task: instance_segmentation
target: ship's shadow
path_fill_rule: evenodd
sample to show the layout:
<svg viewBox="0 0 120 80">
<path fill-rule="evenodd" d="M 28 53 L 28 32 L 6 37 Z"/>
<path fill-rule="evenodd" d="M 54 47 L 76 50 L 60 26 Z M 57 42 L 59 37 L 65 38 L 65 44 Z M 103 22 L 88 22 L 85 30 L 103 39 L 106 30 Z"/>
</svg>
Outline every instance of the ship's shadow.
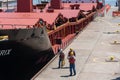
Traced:
<svg viewBox="0 0 120 80">
<path fill-rule="evenodd" d="M 115 78 L 117 79 L 111 79 L 114 80 L 120 80 L 120 77 Z"/>
</svg>

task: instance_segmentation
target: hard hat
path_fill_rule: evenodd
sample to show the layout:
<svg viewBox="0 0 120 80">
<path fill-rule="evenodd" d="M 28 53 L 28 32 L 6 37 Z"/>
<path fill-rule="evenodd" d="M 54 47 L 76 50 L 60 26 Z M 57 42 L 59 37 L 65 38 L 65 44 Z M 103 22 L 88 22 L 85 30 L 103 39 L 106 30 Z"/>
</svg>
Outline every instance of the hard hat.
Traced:
<svg viewBox="0 0 120 80">
<path fill-rule="evenodd" d="M 60 54 L 63 50 L 61 49 L 59 50 Z"/>
<path fill-rule="evenodd" d="M 70 52 L 70 55 L 74 55 L 74 53 L 72 52 Z"/>
</svg>

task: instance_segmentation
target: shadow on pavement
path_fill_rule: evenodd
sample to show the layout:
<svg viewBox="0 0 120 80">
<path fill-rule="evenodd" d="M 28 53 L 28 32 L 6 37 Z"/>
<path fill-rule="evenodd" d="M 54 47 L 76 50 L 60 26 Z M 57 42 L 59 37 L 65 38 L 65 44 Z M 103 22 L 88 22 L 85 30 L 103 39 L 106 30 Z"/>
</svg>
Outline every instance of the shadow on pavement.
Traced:
<svg viewBox="0 0 120 80">
<path fill-rule="evenodd" d="M 54 69 L 69 69 L 69 67 L 64 67 L 60 68 L 56 67 L 57 68 L 51 68 Z"/>
<path fill-rule="evenodd" d="M 63 76 L 59 76 L 62 77 L 72 77 L 69 75 L 65 75 Z"/>
<path fill-rule="evenodd" d="M 76 75 L 65 75 L 63 76 L 59 76 L 62 77 L 71 77 Z"/>
<path fill-rule="evenodd" d="M 63 67 L 60 69 L 69 69 L 69 67 Z"/>
<path fill-rule="evenodd" d="M 54 69 L 61 69 L 57 67 L 55 68 L 51 68 Z"/>
<path fill-rule="evenodd" d="M 120 77 L 115 78 L 117 79 L 111 79 L 114 80 L 120 80 Z"/>
</svg>

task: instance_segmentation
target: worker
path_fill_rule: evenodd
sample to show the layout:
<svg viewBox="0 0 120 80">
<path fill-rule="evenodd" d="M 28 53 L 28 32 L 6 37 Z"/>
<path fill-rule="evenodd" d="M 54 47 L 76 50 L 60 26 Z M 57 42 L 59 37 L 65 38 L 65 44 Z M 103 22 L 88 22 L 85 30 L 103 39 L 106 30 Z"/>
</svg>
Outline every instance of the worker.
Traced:
<svg viewBox="0 0 120 80">
<path fill-rule="evenodd" d="M 74 52 L 71 52 L 69 56 L 68 57 L 69 63 L 70 75 L 70 76 L 75 75 L 76 75 L 75 63 L 75 59 Z M 74 74 L 73 75 L 73 73 L 74 73 Z"/>
<path fill-rule="evenodd" d="M 58 68 L 62 68 L 65 64 L 65 60 L 63 59 L 65 59 L 65 55 L 62 49 L 60 49 L 59 54 L 59 61 L 58 65 L 59 63 Z"/>
</svg>

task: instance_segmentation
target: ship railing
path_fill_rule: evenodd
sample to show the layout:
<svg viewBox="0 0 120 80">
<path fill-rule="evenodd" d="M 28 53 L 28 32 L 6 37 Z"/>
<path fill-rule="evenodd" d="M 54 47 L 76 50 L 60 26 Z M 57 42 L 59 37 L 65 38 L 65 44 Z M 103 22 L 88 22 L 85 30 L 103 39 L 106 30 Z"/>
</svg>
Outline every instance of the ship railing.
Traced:
<svg viewBox="0 0 120 80">
<path fill-rule="evenodd" d="M 78 20 L 75 21 L 77 22 L 71 22 L 69 21 L 59 26 L 54 30 L 52 30 L 48 31 L 48 35 L 54 34 L 53 33 L 58 31 L 64 27 L 70 26 L 73 25 L 77 25 L 81 23 L 86 23 L 86 24 L 94 19 L 93 18 L 93 17 L 96 12 L 93 12 L 89 14 L 89 16 L 88 14 L 86 18 L 82 18 Z M 54 24 L 54 26 L 55 26 L 55 25 Z"/>
<path fill-rule="evenodd" d="M 92 13 L 86 12 L 84 12 L 87 18 L 84 18 L 84 20 L 87 20 L 88 18 L 90 21 L 94 19 L 92 18 L 95 12 L 90 12 Z M 75 19 L 77 20 L 72 21 L 68 21 L 69 24 L 66 25 L 74 25 L 78 24 L 77 17 Z M 56 29 L 58 29 L 63 26 L 65 27 L 66 23 L 65 23 L 61 25 L 54 29 L 56 30 L 54 31 L 58 31 Z M 83 20 L 82 17 L 81 19 Z M 89 14 L 88 15 L 88 13 L 89 13 Z M 89 18 L 90 18 L 91 19 L 89 19 Z"/>
<path fill-rule="evenodd" d="M 120 16 L 120 11 L 113 11 L 112 14 L 113 17 L 118 16 Z"/>
<path fill-rule="evenodd" d="M 97 12 L 92 12 L 84 18 L 82 18 L 78 20 L 77 20 L 74 22 L 72 22 L 68 21 L 67 23 L 63 24 L 62 25 L 57 27 L 56 29 L 49 32 L 48 33 L 48 34 L 50 38 L 50 40 L 53 46 L 57 45 L 57 44 L 55 40 L 56 39 L 60 39 L 59 40 L 61 39 L 62 41 L 68 36 L 73 34 L 74 35 L 78 34 L 82 29 L 83 31 L 83 28 L 85 28 L 87 24 L 93 20 L 94 16 L 94 14 Z M 67 46 L 68 45 L 65 45 L 69 43 L 65 41 L 61 44 L 62 49 L 63 48 Z M 61 45 L 57 46 L 54 48 L 54 52 L 56 52 L 58 48 L 59 47 L 61 47 L 59 46 Z M 70 29 L 69 32 L 67 32 L 68 30 L 66 29 Z M 53 36 L 54 38 L 54 39 L 52 38 Z"/>
<path fill-rule="evenodd" d="M 57 44 L 56 43 L 57 38 L 58 39 L 62 39 L 61 40 L 67 35 L 65 31 L 67 29 L 65 28 L 69 26 L 69 22 L 66 23 L 58 27 L 54 30 L 48 32 L 49 37 L 52 44 L 53 45 Z M 53 37 L 54 37 L 54 38 L 53 39 Z"/>
<path fill-rule="evenodd" d="M 15 24 L 0 24 L 0 29 L 26 29 L 33 28 L 33 25 L 27 25 Z"/>
<path fill-rule="evenodd" d="M 71 22 L 70 24 L 72 27 L 72 24 L 75 28 L 75 30 L 76 34 L 77 34 L 85 28 L 88 23 L 89 25 L 89 21 L 90 23 L 95 17 L 93 16 L 97 13 L 96 12 L 92 12 L 88 15 L 86 15 L 86 17 L 78 19 L 77 20 L 76 24 L 75 22 Z"/>
<path fill-rule="evenodd" d="M 69 28 L 73 28 L 70 24 L 69 20 L 68 22 L 65 23 L 57 27 L 56 29 L 49 32 L 48 33 L 48 34 L 50 38 L 53 34 L 55 38 L 55 39 L 59 39 L 57 38 L 63 39 L 70 34 L 74 33 L 73 29 L 71 33 L 71 31 L 68 32 L 68 30 L 66 34 L 66 28 L 69 27 Z M 54 42 L 53 45 L 55 44 Z M 75 21 L 74 23 L 76 23 Z M 52 41 L 52 40 L 51 39 L 51 41 Z"/>
<path fill-rule="evenodd" d="M 50 30 L 48 33 L 48 35 L 50 35 L 60 30 L 64 27 L 67 27 L 69 24 L 69 22 L 67 22 L 61 25 L 56 28 L 55 24 L 54 26 L 55 30 Z"/>
<path fill-rule="evenodd" d="M 7 11 L 15 11 L 13 12 L 17 11 L 17 7 L 16 0 L 12 0 L 6 1 L 8 0 L 3 0 L 1 4 L 2 11 L 6 12 Z M 12 5 L 9 3 L 14 3 Z"/>
</svg>

